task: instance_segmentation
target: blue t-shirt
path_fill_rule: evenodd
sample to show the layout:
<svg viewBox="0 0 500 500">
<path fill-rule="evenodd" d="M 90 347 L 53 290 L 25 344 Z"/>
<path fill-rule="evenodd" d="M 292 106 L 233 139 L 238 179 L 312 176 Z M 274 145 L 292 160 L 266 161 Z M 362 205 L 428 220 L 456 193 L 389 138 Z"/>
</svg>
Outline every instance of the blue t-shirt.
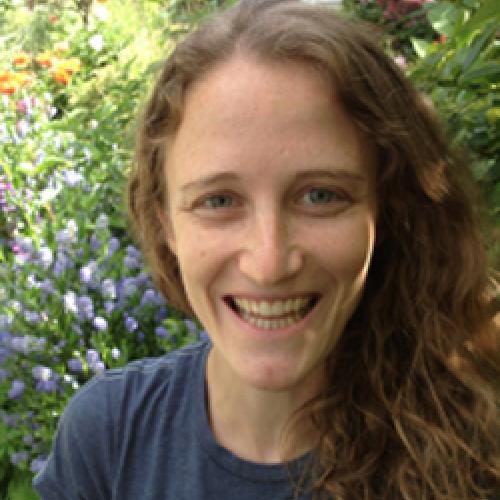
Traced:
<svg viewBox="0 0 500 500">
<path fill-rule="evenodd" d="M 205 374 L 207 355 L 211 347 L 210 341 L 206 340 L 158 358 L 149 358 L 133 362 L 123 368 L 110 370 L 92 379 L 73 396 L 60 419 L 51 453 L 45 466 L 34 479 L 33 484 L 43 500 L 288 500 L 295 499 L 289 473 L 297 478 L 312 457 L 308 454 L 290 463 L 288 468 L 279 464 L 259 464 L 242 460 L 216 442 L 209 425 L 206 407 Z M 304 500 L 312 498 L 309 492 L 295 498 Z"/>
</svg>

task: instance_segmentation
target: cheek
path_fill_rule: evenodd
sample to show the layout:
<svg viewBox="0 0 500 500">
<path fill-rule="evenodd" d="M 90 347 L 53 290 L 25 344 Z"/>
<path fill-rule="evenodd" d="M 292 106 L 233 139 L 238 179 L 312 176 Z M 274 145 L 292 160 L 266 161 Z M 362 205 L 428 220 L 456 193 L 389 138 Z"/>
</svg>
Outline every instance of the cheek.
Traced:
<svg viewBox="0 0 500 500">
<path fill-rule="evenodd" d="M 177 238 L 177 247 L 179 250 L 177 257 L 186 292 L 190 295 L 194 293 L 199 293 L 198 288 L 208 286 L 213 278 L 216 276 L 223 260 L 223 250 L 225 246 L 218 243 L 211 238 L 198 231 L 189 232 L 183 231 Z"/>
<path fill-rule="evenodd" d="M 344 227 L 338 227 L 330 232 L 326 233 L 322 239 L 325 245 L 320 245 L 319 250 L 323 264 L 329 271 L 339 279 L 346 280 L 350 280 L 358 278 L 364 279 L 370 262 L 373 251 L 375 239 L 375 224 L 371 219 L 355 226 L 349 224 Z"/>
</svg>

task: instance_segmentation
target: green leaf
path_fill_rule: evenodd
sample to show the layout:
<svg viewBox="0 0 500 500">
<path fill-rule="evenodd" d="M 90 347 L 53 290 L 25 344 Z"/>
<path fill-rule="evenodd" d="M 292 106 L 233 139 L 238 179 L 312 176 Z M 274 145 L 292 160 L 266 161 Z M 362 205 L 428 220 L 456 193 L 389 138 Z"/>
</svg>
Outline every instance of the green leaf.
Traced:
<svg viewBox="0 0 500 500">
<path fill-rule="evenodd" d="M 431 42 L 415 38 L 411 38 L 411 42 L 415 51 L 420 58 L 425 58 L 434 48 Z"/>
<path fill-rule="evenodd" d="M 9 483 L 7 499 L 10 500 L 39 500 L 39 497 L 32 488 L 31 483 L 31 474 L 23 473 L 25 474 L 16 474 L 11 482 Z"/>
<path fill-rule="evenodd" d="M 457 22 L 460 17 L 460 12 L 455 5 L 447 2 L 433 3 L 428 8 L 427 16 L 430 23 L 434 30 L 440 34 L 448 37 L 452 36 L 456 28 Z"/>
<path fill-rule="evenodd" d="M 483 24 L 495 20 L 497 23 L 500 19 L 500 10 L 498 7 L 498 0 L 486 0 L 482 6 L 470 18 L 458 31 L 457 35 L 462 35 L 468 33 L 472 33 L 476 29 L 481 28 Z"/>
<path fill-rule="evenodd" d="M 470 65 L 474 62 L 480 53 L 484 48 L 490 40 L 497 30 L 497 26 L 495 22 L 491 22 L 483 27 L 483 33 L 475 39 L 470 47 L 464 60 L 462 66 L 464 71 L 468 69 Z"/>
<path fill-rule="evenodd" d="M 460 78 L 461 84 L 469 83 L 483 79 L 487 79 L 493 82 L 496 78 L 500 77 L 500 64 L 495 61 L 488 61 L 484 62 L 479 62 L 475 64 L 466 71 Z"/>
</svg>

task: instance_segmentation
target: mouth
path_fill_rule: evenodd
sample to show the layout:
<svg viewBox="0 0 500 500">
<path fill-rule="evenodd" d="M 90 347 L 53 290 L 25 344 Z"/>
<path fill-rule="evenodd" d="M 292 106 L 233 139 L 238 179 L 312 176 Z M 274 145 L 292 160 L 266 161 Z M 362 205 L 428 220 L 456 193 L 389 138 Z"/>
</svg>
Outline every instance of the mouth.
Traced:
<svg viewBox="0 0 500 500">
<path fill-rule="evenodd" d="M 289 327 L 303 320 L 316 306 L 320 298 L 319 294 L 310 294 L 286 299 L 258 300 L 229 296 L 224 297 L 224 302 L 244 321 L 260 329 L 273 330 L 281 329 Z"/>
</svg>

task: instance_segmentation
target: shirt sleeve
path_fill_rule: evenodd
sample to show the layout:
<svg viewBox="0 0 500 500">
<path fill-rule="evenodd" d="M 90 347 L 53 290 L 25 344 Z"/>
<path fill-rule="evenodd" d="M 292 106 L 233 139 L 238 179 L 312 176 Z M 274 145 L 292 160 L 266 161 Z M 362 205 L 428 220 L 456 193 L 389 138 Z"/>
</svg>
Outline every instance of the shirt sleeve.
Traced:
<svg viewBox="0 0 500 500">
<path fill-rule="evenodd" d="M 50 454 L 44 468 L 34 477 L 33 486 L 43 500 L 110 500 L 111 496 L 113 433 L 110 415 L 110 387 L 111 381 L 99 376 L 93 379 L 78 391 L 69 402 L 60 418 Z"/>
</svg>

